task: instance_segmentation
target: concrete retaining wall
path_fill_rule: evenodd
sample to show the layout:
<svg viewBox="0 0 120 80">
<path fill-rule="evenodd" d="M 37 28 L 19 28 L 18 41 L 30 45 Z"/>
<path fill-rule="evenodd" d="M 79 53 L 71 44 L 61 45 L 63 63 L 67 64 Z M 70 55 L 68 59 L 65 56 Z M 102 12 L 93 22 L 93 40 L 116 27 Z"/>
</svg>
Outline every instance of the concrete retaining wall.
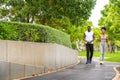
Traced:
<svg viewBox="0 0 120 80">
<path fill-rule="evenodd" d="M 32 76 L 34 74 L 39 74 L 44 73 L 44 67 L 39 67 L 27 65 L 25 65 L 13 63 L 0 61 L 0 80 L 13 80 L 14 79 L 23 77 L 28 76 Z"/>
<path fill-rule="evenodd" d="M 11 80 L 17 78 L 33 75 L 33 74 L 44 73 L 50 71 L 56 70 L 70 65 L 73 64 L 77 63 L 78 59 L 77 55 L 77 51 L 71 49 L 63 46 L 61 45 L 56 44 L 40 43 L 29 42 L 15 41 L 1 40 L 0 43 L 0 80 Z"/>
</svg>

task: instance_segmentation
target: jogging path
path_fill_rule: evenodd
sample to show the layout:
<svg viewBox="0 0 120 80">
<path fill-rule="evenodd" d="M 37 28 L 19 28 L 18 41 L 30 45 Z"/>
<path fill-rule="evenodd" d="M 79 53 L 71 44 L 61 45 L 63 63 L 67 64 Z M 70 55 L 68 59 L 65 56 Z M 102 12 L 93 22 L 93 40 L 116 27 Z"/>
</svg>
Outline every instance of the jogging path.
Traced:
<svg viewBox="0 0 120 80">
<path fill-rule="evenodd" d="M 32 78 L 24 79 L 25 80 L 112 80 L 112 79 L 115 75 L 115 70 L 114 72 L 113 67 L 118 66 L 120 66 L 120 63 L 112 62 L 104 62 L 104 64 L 102 65 L 99 64 L 99 60 L 94 58 L 92 63 L 90 64 L 85 64 L 85 58 L 80 58 L 80 63 L 78 65 L 71 67 L 67 69 L 65 69 L 61 71 L 45 75 L 41 76 L 37 76 Z"/>
</svg>

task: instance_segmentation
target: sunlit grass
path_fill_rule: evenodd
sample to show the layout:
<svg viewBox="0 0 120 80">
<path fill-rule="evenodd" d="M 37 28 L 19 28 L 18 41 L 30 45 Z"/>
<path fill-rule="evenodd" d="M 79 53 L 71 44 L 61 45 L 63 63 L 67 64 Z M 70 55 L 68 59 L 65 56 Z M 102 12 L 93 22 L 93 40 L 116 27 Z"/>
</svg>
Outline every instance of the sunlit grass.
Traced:
<svg viewBox="0 0 120 80">
<path fill-rule="evenodd" d="M 105 61 L 118 62 L 120 62 L 120 51 L 119 51 L 115 53 L 105 52 L 105 57 L 108 57 L 104 59 L 106 60 Z M 100 56 L 100 52 L 98 51 L 94 51 L 93 57 L 99 57 Z M 86 52 L 85 51 L 81 51 L 77 54 L 80 56 L 86 56 Z"/>
</svg>

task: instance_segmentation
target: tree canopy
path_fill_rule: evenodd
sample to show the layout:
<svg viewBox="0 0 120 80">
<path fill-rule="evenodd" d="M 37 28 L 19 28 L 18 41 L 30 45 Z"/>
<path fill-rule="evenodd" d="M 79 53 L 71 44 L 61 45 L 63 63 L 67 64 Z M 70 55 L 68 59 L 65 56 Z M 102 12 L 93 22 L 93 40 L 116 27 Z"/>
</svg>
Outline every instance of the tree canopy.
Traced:
<svg viewBox="0 0 120 80">
<path fill-rule="evenodd" d="M 92 8 L 94 7 L 95 3 L 96 0 L 0 0 L 0 5 L 2 6 L 0 10 L 1 16 L 4 17 L 6 16 L 10 18 L 11 21 L 17 21 L 31 23 L 36 22 L 34 23 L 48 24 L 51 19 L 61 19 L 65 17 L 67 17 L 70 21 L 73 24 L 77 25 L 82 23 L 82 20 L 87 20 L 89 17 L 91 13 Z"/>
</svg>

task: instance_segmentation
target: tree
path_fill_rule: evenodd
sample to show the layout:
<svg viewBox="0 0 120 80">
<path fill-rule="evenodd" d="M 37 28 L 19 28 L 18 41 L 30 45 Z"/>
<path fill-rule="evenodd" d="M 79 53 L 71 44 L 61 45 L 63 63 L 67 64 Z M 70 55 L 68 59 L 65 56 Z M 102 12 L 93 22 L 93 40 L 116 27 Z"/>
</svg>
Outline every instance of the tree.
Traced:
<svg viewBox="0 0 120 80">
<path fill-rule="evenodd" d="M 91 11 L 95 4 L 96 0 L 1 0 L 0 3 L 1 1 L 1 6 L 4 5 L 6 6 L 3 8 L 1 8 L 1 12 L 0 12 L 2 16 L 2 17 L 6 17 L 6 16 L 10 18 L 11 21 L 17 21 L 22 22 L 33 23 L 33 22 L 42 24 L 51 25 L 50 22 L 51 21 L 53 20 L 51 19 L 60 19 L 60 20 L 64 18 L 65 17 L 67 17 L 73 25 L 77 25 L 77 26 L 81 24 L 82 24 L 83 20 L 87 20 L 89 17 L 91 13 Z M 5 9 L 8 7 L 9 7 L 9 9 Z M 7 11 L 6 12 L 6 13 L 3 12 Z"/>
</svg>

